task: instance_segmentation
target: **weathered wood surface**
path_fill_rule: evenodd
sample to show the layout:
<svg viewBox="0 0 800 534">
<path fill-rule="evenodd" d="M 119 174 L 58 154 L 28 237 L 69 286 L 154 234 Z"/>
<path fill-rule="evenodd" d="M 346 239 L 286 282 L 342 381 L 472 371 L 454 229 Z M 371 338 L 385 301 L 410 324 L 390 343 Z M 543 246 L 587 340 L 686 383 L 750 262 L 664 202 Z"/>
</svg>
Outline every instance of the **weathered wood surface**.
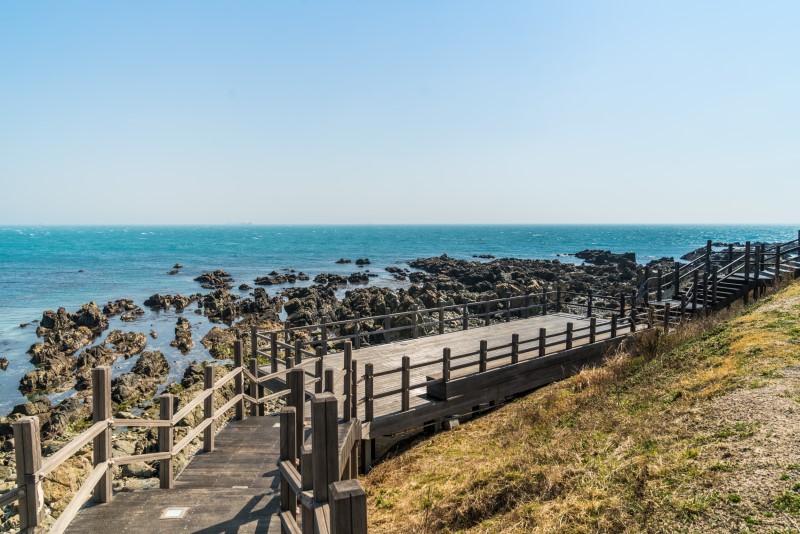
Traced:
<svg viewBox="0 0 800 534">
<path fill-rule="evenodd" d="M 172 490 L 153 489 L 116 493 L 110 503 L 89 505 L 80 512 L 67 531 L 74 534 L 109 532 L 116 534 L 131 533 L 139 534 L 196 532 L 201 533 L 237 532 L 242 533 L 280 533 L 277 459 L 279 451 L 279 438 L 278 417 L 266 416 L 231 422 L 216 435 L 214 452 L 197 455 L 176 479 Z M 165 509 L 175 507 L 189 507 L 182 519 L 159 519 Z"/>
</svg>

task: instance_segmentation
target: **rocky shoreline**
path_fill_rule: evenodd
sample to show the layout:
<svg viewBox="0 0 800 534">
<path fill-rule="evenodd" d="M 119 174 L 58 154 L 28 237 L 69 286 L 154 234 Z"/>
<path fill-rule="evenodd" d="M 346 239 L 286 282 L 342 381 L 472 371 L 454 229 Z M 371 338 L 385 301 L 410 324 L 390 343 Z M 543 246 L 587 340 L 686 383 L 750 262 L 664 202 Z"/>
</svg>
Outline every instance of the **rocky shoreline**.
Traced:
<svg viewBox="0 0 800 534">
<path fill-rule="evenodd" d="M 140 304 L 123 297 L 101 307 L 91 301 L 72 313 L 64 309 L 44 311 L 35 332 L 38 339 L 27 351 L 35 368 L 22 377 L 18 388 L 31 399 L 0 419 L 0 493 L 14 486 L 14 469 L 12 423 L 20 417 L 35 415 L 40 417 L 45 454 L 53 453 L 91 423 L 91 368 L 124 359 L 135 359 L 130 371 L 113 377 L 112 396 L 115 417 L 155 417 L 158 407 L 156 394 L 171 392 L 184 402 L 202 388 L 203 362 L 191 361 L 180 380 L 167 383 L 171 365 L 160 350 L 148 350 L 148 335 L 153 340 L 157 334 L 138 321 L 147 309 L 178 314 L 170 346 L 184 356 L 198 343 L 208 352 L 208 361 L 218 360 L 217 372 L 227 372 L 235 339 L 243 339 L 246 354 L 250 354 L 250 327 L 269 329 L 341 320 L 359 314 L 363 317 L 387 313 L 516 296 L 562 287 L 567 292 L 584 293 L 590 289 L 601 295 L 631 294 L 643 277 L 645 266 L 638 264 L 633 253 L 615 254 L 608 251 L 586 250 L 574 254 L 585 263 L 474 256 L 485 261 L 471 261 L 442 256 L 416 259 L 403 268 L 390 266 L 384 269 L 393 279 L 407 284 L 406 288 L 395 289 L 368 284 L 378 275 L 370 272 L 371 263 L 368 258 L 342 258 L 331 263 L 344 264 L 353 263 L 357 270 L 351 275 L 321 274 L 310 281 L 308 276 L 295 270 L 273 271 L 252 281 L 256 286 L 246 297 L 231 293 L 231 289 L 249 290 L 251 286 L 235 279 L 222 269 L 204 273 L 194 279 L 206 293 L 152 295 Z M 67 503 L 68 495 L 78 487 L 78 481 L 88 473 L 90 457 L 78 455 L 45 482 L 45 499 L 50 511 L 57 514 Z M 154 429 L 133 429 L 115 434 L 114 447 L 119 455 L 153 451 L 156 445 Z M 149 487 L 157 483 L 155 464 L 135 464 L 118 469 L 115 489 Z M 214 326 L 198 340 L 186 315 L 191 312 L 204 317 Z M 109 319 L 118 316 L 130 330 L 109 329 Z M 671 270 L 674 258 L 663 258 L 648 265 Z M 47 395 L 68 390 L 73 393 L 54 405 Z M 7 506 L 3 529 L 13 528 Z M 282 286 L 272 297 L 263 286 Z M 194 424 L 192 416 L 186 420 L 187 430 Z M 183 267 L 177 263 L 167 276 Z"/>
</svg>

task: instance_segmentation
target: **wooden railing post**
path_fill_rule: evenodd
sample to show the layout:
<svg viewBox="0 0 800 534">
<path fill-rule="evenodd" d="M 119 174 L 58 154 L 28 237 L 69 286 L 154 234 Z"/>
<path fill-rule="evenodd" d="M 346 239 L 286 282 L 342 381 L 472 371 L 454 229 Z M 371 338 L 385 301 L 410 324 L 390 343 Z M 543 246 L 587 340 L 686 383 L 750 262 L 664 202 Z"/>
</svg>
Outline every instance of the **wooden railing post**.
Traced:
<svg viewBox="0 0 800 534">
<path fill-rule="evenodd" d="M 527 320 L 530 316 L 530 295 L 526 289 L 526 292 L 523 299 L 523 317 Z"/>
<path fill-rule="evenodd" d="M 304 352 L 302 348 L 303 344 L 302 340 L 296 338 L 294 345 L 294 366 L 299 366 L 302 362 L 303 356 L 302 352 Z"/>
<path fill-rule="evenodd" d="M 751 245 L 750 241 L 746 241 L 745 245 L 744 262 L 744 269 L 745 285 L 749 284 L 750 278 L 750 267 Z M 747 297 L 745 297 L 745 303 L 747 303 Z"/>
<path fill-rule="evenodd" d="M 610 336 L 613 340 L 617 335 L 617 329 L 618 317 L 616 313 L 612 313 L 611 318 L 610 332 Z"/>
<path fill-rule="evenodd" d="M 35 532 L 40 524 L 44 514 L 44 502 L 42 482 L 36 477 L 42 466 L 40 434 L 38 417 L 22 417 L 13 423 L 14 444 L 16 465 L 16 485 L 25 488 L 25 494 L 18 502 L 18 506 L 20 522 L 20 532 Z"/>
<path fill-rule="evenodd" d="M 702 300 L 703 308 L 703 313 L 707 315 L 708 313 L 709 289 L 709 272 L 707 271 L 703 273 L 703 302 Z"/>
<path fill-rule="evenodd" d="M 636 307 L 632 307 L 631 309 L 629 319 L 630 317 L 630 332 L 636 332 L 637 311 Z"/>
<path fill-rule="evenodd" d="M 682 323 L 685 319 L 685 316 L 687 303 L 687 299 L 685 294 L 681 294 L 680 313 L 680 320 Z"/>
<path fill-rule="evenodd" d="M 484 373 L 487 369 L 487 365 L 488 345 L 487 340 L 481 340 L 479 350 L 479 372 Z"/>
<path fill-rule="evenodd" d="M 593 295 L 591 290 L 589 290 L 588 293 L 587 313 L 587 317 L 591 317 L 593 313 Z"/>
<path fill-rule="evenodd" d="M 419 313 L 415 309 L 415 313 L 413 315 L 413 321 L 412 338 L 416 340 L 419 336 Z"/>
<path fill-rule="evenodd" d="M 387 309 L 387 313 L 384 319 L 384 323 L 383 327 L 384 333 L 384 342 L 389 343 L 391 339 L 391 334 L 389 331 L 391 327 L 391 319 L 389 315 Z"/>
<path fill-rule="evenodd" d="M 360 313 L 356 312 L 354 322 L 354 346 L 356 350 L 360 349 L 361 343 L 361 332 L 360 317 Z"/>
<path fill-rule="evenodd" d="M 591 316 L 590 321 L 589 343 L 592 344 L 596 342 L 596 318 Z"/>
<path fill-rule="evenodd" d="M 775 264 L 775 273 L 774 278 L 776 282 L 777 282 L 781 275 L 781 245 L 777 243 L 775 250 L 775 256 L 774 260 Z"/>
<path fill-rule="evenodd" d="M 626 303 L 625 294 L 621 292 L 620 297 L 620 305 L 619 316 L 624 318 L 625 314 L 625 301 Z"/>
<path fill-rule="evenodd" d="M 664 310 L 664 315 L 663 324 L 664 330 L 665 332 L 669 332 L 670 324 L 670 314 L 671 312 L 669 303 L 665 303 Z"/>
<path fill-rule="evenodd" d="M 710 271 L 712 262 L 712 240 L 707 240 L 706 247 L 705 262 L 706 268 L 705 266 L 706 271 Z"/>
<path fill-rule="evenodd" d="M 734 252 L 733 251 L 734 248 L 732 243 L 729 243 L 727 249 L 728 255 L 728 259 L 727 264 L 728 262 L 727 274 L 731 274 L 732 273 Z"/>
<path fill-rule="evenodd" d="M 323 393 L 323 363 L 324 349 L 321 347 L 317 347 L 316 351 L 315 374 L 316 383 L 314 385 L 314 389 L 315 393 Z"/>
<path fill-rule="evenodd" d="M 488 301 L 485 304 L 485 311 L 484 315 L 485 317 L 484 322 L 485 326 L 489 326 L 491 323 L 491 305 Z"/>
<path fill-rule="evenodd" d="M 759 280 L 760 276 L 760 272 L 763 266 L 763 244 L 757 244 L 756 247 L 754 261 L 755 266 L 754 275 L 754 280 Z"/>
<path fill-rule="evenodd" d="M 238 420 L 242 420 L 246 417 L 245 406 L 244 392 L 243 356 L 243 350 L 242 341 L 237 339 L 234 343 L 234 368 L 239 368 L 240 370 L 239 374 L 234 379 L 234 395 L 242 395 L 242 396 L 235 406 L 235 418 Z"/>
<path fill-rule="evenodd" d="M 657 286 L 656 289 L 656 300 L 661 301 L 663 296 L 662 291 L 662 287 L 663 281 L 661 268 L 658 268 L 656 272 L 656 282 Z"/>
<path fill-rule="evenodd" d="M 673 298 L 677 299 L 680 288 L 680 273 L 681 265 L 679 262 L 675 262 L 674 265 L 673 294 Z"/>
<path fill-rule="evenodd" d="M 364 367 L 365 371 L 364 380 L 364 390 L 365 422 L 371 422 L 374 418 L 374 391 L 373 364 L 367 363 Z M 373 454 L 374 442 L 373 438 L 368 440 L 362 440 L 362 453 L 363 471 L 365 475 L 371 470 Z"/>
<path fill-rule="evenodd" d="M 566 326 L 565 342 L 565 346 L 566 350 L 572 349 L 573 345 L 573 337 L 574 323 L 568 322 Z"/>
<path fill-rule="evenodd" d="M 367 534 L 367 505 L 366 494 L 360 483 L 356 480 L 347 480 L 331 484 L 328 499 L 330 514 L 330 534 Z"/>
<path fill-rule="evenodd" d="M 356 416 L 352 415 L 352 376 L 353 372 L 352 367 L 352 344 L 349 342 L 345 342 L 344 346 L 343 363 L 343 367 L 345 371 L 343 386 L 344 403 L 343 406 L 343 418 L 346 423 Z"/>
<path fill-rule="evenodd" d="M 445 330 L 444 315 L 444 309 L 441 304 L 441 299 L 439 299 L 438 304 L 438 331 L 439 335 L 444 334 Z"/>
<path fill-rule="evenodd" d="M 697 306 L 699 286 L 699 273 L 696 269 L 693 273 L 693 289 L 691 298 L 692 312 L 693 316 L 697 311 Z"/>
<path fill-rule="evenodd" d="M 718 288 L 718 266 L 714 265 L 712 268 L 712 303 L 711 305 L 714 310 L 717 306 Z"/>
<path fill-rule="evenodd" d="M 313 491 L 313 470 L 311 466 L 313 465 L 313 455 L 310 443 L 302 446 L 301 461 L 301 489 L 304 491 Z M 302 531 L 303 534 L 314 534 L 314 512 L 312 508 L 301 505 Z"/>
<path fill-rule="evenodd" d="M 518 363 L 519 359 L 519 334 L 515 333 L 516 334 L 512 334 L 511 351 L 511 363 L 514 364 Z"/>
<path fill-rule="evenodd" d="M 405 412 L 410 409 L 410 356 L 402 356 L 402 366 L 401 387 L 402 391 L 401 398 L 401 411 Z"/>
<path fill-rule="evenodd" d="M 260 394 L 258 382 L 250 381 L 249 388 L 249 395 L 255 399 L 260 399 L 262 395 Z M 250 416 L 256 416 L 263 415 L 264 406 L 260 403 L 251 403 L 250 410 Z M 259 378 L 259 371 L 257 359 L 251 359 L 249 363 L 249 371 L 255 378 Z"/>
<path fill-rule="evenodd" d="M 448 382 L 450 381 L 451 365 L 451 348 L 444 348 L 443 351 L 442 378 L 443 383 L 444 397 L 446 401 L 447 397 L 447 392 Z"/>
<path fill-rule="evenodd" d="M 334 369 L 330 368 L 324 370 L 324 392 L 334 393 Z"/>
<path fill-rule="evenodd" d="M 541 314 L 546 316 L 547 312 L 547 303 L 548 305 L 547 293 L 545 288 L 543 285 L 542 289 L 541 300 Z"/>
<path fill-rule="evenodd" d="M 561 286 L 557 285 L 556 290 L 556 312 L 560 313 L 562 309 L 562 298 L 561 291 L 562 293 Z"/>
<path fill-rule="evenodd" d="M 297 445 L 296 441 L 297 432 L 298 422 L 295 408 L 291 406 L 286 406 L 281 409 L 279 425 L 280 425 L 280 460 L 289 462 L 292 467 L 296 467 L 297 451 Z M 296 519 L 297 506 L 297 496 L 288 481 L 282 476 L 280 478 L 280 503 L 282 511 L 288 511 L 292 517 Z"/>
<path fill-rule="evenodd" d="M 462 319 L 462 329 L 464 330 L 468 330 L 469 326 L 469 315 L 468 304 L 464 302 L 463 306 Z"/>
<path fill-rule="evenodd" d="M 505 313 L 506 318 L 506 322 L 510 322 L 511 320 L 511 315 L 512 303 L 513 299 L 509 297 L 506 301 L 506 315 Z"/>
<path fill-rule="evenodd" d="M 110 367 L 103 366 L 92 369 L 92 397 L 93 419 L 94 423 L 107 420 L 112 417 L 111 386 Z M 97 466 L 106 463 L 111 456 L 112 452 L 111 445 L 112 429 L 110 425 L 107 429 L 93 439 L 93 465 Z M 93 495 L 95 502 L 106 503 L 112 499 L 112 470 L 107 468 L 104 475 L 94 488 Z"/>
<path fill-rule="evenodd" d="M 311 402 L 312 428 L 312 452 L 313 490 L 314 500 L 318 502 L 324 502 L 328 500 L 329 485 L 339 481 L 340 469 L 338 442 L 338 425 L 337 400 L 335 396 L 329 393 L 322 393 L 314 397 Z"/>
<path fill-rule="evenodd" d="M 546 341 L 547 333 L 546 328 L 539 328 L 538 347 L 538 353 L 540 357 L 545 356 L 546 350 Z"/>
<path fill-rule="evenodd" d="M 352 363 L 350 378 L 351 380 L 351 406 L 350 413 L 352 418 L 358 418 L 358 367 L 357 360 L 353 360 Z"/>
<path fill-rule="evenodd" d="M 278 347 L 277 342 L 278 334 L 275 332 L 270 332 L 270 372 L 273 373 L 277 372 L 278 368 Z"/>
<path fill-rule="evenodd" d="M 171 458 L 159 460 L 159 480 L 161 489 L 172 489 L 174 485 L 173 466 L 173 460 Z M 173 449 L 173 426 L 158 427 L 158 446 L 159 452 L 166 453 L 172 453 Z M 169 394 L 162 394 L 159 398 L 159 418 L 163 421 L 171 421 L 173 416 L 174 408 L 174 402 L 173 395 Z"/>
<path fill-rule="evenodd" d="M 204 389 L 213 391 L 204 399 L 204 409 L 203 413 L 204 421 L 211 420 L 210 424 L 204 429 L 203 436 L 203 452 L 212 452 L 214 448 L 215 424 L 213 420 L 214 414 L 214 367 L 207 364 L 204 368 Z"/>
<path fill-rule="evenodd" d="M 328 348 L 328 336 L 327 317 L 324 317 L 321 326 L 321 340 L 322 344 L 323 354 L 327 354 Z"/>
<path fill-rule="evenodd" d="M 304 441 L 303 437 L 303 423 L 305 419 L 304 409 L 305 407 L 305 371 L 301 368 L 294 368 L 287 373 L 287 384 L 290 391 L 287 400 L 287 405 L 294 408 L 297 420 L 296 436 L 294 441 L 297 445 L 295 452 L 295 458 L 300 452 L 299 448 Z"/>
</svg>

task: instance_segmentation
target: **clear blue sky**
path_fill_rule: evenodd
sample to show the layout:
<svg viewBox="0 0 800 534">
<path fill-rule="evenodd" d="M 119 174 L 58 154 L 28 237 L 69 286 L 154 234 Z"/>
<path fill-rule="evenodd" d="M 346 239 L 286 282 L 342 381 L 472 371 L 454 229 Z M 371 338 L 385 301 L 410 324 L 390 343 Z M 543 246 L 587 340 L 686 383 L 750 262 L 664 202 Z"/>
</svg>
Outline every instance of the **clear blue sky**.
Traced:
<svg viewBox="0 0 800 534">
<path fill-rule="evenodd" d="M 799 222 L 800 206 L 800 2 L 687 2 L 463 1 L 341 2 L 327 1 L 221 2 L 44 2 L 8 0 L 0 6 L 0 224 L 271 223 L 454 223 Z M 712 195 L 714 200 L 696 203 L 692 199 Z"/>
</svg>

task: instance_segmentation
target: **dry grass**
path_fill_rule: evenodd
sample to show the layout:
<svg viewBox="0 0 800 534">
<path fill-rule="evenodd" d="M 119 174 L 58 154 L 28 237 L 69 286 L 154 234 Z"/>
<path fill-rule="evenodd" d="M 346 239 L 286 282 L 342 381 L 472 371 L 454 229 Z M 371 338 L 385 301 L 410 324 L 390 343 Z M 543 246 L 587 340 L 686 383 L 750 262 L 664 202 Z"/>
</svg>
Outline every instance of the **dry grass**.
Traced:
<svg viewBox="0 0 800 534">
<path fill-rule="evenodd" d="M 630 340 L 601 367 L 587 369 L 567 380 L 548 386 L 455 430 L 417 441 L 403 454 L 377 466 L 365 480 L 369 498 L 370 530 L 377 532 L 663 532 L 707 530 L 705 520 L 716 506 L 731 506 L 712 489 L 728 472 L 714 468 L 717 458 L 711 453 L 720 439 L 703 422 L 703 410 L 715 400 L 738 389 L 774 379 L 782 367 L 800 362 L 796 348 L 800 338 L 800 283 L 792 286 L 744 313 L 737 309 L 683 327 L 667 336 L 655 328 Z"/>
</svg>

